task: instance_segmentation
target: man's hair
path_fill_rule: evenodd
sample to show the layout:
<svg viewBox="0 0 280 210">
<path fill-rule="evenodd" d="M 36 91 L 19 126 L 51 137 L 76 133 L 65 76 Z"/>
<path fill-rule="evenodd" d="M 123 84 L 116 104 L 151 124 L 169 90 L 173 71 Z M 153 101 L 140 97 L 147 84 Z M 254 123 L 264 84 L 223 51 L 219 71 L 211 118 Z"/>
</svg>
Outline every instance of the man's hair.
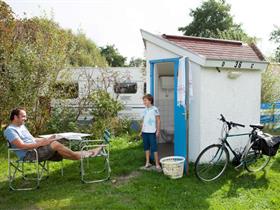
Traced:
<svg viewBox="0 0 280 210">
<path fill-rule="evenodd" d="M 153 106 L 154 101 L 153 96 L 151 94 L 147 94 L 143 96 L 143 100 L 146 99 L 150 101 Z"/>
<path fill-rule="evenodd" d="M 20 107 L 18 108 L 16 108 L 12 110 L 10 116 L 10 120 L 13 121 L 15 117 L 15 116 L 19 116 L 20 112 L 21 111 L 25 111 L 25 109 Z"/>
</svg>

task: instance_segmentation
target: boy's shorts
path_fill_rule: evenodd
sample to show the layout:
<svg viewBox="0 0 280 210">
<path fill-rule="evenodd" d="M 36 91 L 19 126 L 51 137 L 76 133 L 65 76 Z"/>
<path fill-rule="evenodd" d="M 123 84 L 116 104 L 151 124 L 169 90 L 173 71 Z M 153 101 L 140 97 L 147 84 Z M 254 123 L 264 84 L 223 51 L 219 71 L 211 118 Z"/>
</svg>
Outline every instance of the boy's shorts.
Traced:
<svg viewBox="0 0 280 210">
<path fill-rule="evenodd" d="M 152 153 L 157 152 L 157 148 L 156 133 L 146 133 L 142 132 L 142 136 L 144 145 L 144 151 L 150 150 L 151 152 Z"/>
</svg>

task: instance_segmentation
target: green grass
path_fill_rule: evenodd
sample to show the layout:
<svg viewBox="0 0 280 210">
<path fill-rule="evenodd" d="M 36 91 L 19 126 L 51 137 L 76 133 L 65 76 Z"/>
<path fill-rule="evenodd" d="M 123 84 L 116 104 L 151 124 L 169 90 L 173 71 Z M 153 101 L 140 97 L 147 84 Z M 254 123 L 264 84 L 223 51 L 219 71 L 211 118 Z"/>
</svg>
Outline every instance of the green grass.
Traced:
<svg viewBox="0 0 280 210">
<path fill-rule="evenodd" d="M 51 173 L 49 179 L 41 182 L 40 189 L 32 191 L 20 192 L 9 191 L 7 180 L 7 154 L 4 142 L 0 143 L 0 209 L 193 209 L 280 209 L 280 155 L 272 159 L 272 161 L 265 171 L 254 174 L 250 174 L 244 171 L 237 172 L 232 167 L 228 168 L 226 172 L 222 178 L 215 182 L 209 183 L 203 183 L 197 180 L 193 172 L 193 166 L 190 167 L 190 175 L 178 180 L 171 180 L 163 175 L 156 172 L 149 172 L 137 170 L 144 164 L 144 157 L 141 142 L 137 142 L 129 143 L 125 137 L 112 140 L 111 160 L 112 172 L 112 176 L 111 180 L 103 183 L 95 184 L 83 184 L 80 182 L 79 169 L 79 163 L 74 161 L 65 161 L 65 175 L 61 177 L 58 163 L 51 163 Z"/>
</svg>

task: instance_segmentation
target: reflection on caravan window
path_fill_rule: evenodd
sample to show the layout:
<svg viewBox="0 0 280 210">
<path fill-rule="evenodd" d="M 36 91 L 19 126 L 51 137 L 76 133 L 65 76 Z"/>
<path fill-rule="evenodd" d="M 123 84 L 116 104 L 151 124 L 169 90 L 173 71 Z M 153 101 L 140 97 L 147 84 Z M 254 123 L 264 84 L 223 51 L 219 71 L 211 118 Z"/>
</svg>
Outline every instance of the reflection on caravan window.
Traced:
<svg viewBox="0 0 280 210">
<path fill-rule="evenodd" d="M 79 88 L 78 83 L 56 83 L 54 86 L 54 88 L 55 98 L 60 99 L 69 99 L 78 98 L 79 92 Z"/>
<path fill-rule="evenodd" d="M 114 92 L 118 94 L 127 94 L 136 93 L 137 91 L 137 83 L 115 83 L 114 88 Z"/>
</svg>

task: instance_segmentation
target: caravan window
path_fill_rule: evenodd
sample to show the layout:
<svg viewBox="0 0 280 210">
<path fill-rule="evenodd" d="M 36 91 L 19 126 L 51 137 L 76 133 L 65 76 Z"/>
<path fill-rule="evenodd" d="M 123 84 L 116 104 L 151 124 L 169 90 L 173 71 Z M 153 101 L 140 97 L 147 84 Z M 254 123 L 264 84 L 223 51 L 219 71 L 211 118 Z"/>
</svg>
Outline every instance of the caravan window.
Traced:
<svg viewBox="0 0 280 210">
<path fill-rule="evenodd" d="M 62 83 L 57 83 L 55 84 L 53 90 L 54 88 L 55 98 L 60 99 L 71 99 L 78 98 L 79 94 L 79 88 L 78 83 L 64 83 L 60 82 Z"/>
<path fill-rule="evenodd" d="M 146 95 L 147 91 L 147 84 L 148 83 L 144 82 L 144 86 L 143 91 L 144 91 L 144 95 Z"/>
<path fill-rule="evenodd" d="M 137 83 L 133 83 L 131 82 L 129 83 L 115 83 L 114 88 L 114 92 L 118 94 L 133 94 L 137 92 Z"/>
</svg>

